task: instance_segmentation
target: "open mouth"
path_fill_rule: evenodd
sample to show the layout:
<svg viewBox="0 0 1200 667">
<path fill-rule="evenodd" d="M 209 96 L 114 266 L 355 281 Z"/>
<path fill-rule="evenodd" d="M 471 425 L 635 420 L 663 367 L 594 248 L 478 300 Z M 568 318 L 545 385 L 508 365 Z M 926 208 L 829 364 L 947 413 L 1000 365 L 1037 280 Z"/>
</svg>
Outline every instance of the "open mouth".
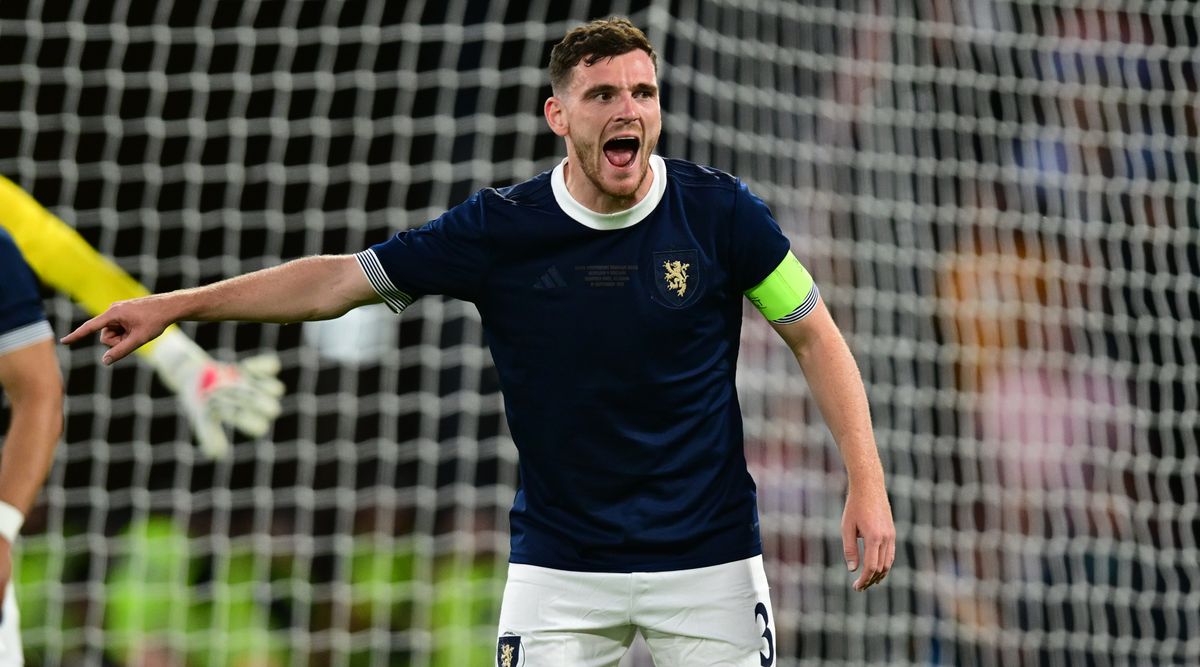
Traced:
<svg viewBox="0 0 1200 667">
<path fill-rule="evenodd" d="M 603 146 L 603 151 L 608 161 L 615 167 L 622 168 L 630 166 L 636 158 L 641 141 L 636 137 L 630 136 L 621 136 L 608 140 Z"/>
</svg>

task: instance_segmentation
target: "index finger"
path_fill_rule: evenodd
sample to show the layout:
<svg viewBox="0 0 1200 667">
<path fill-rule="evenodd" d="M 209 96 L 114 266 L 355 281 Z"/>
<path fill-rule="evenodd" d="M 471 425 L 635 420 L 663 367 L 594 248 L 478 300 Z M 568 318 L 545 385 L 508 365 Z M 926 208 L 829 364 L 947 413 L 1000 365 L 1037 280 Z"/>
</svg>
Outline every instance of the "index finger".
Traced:
<svg viewBox="0 0 1200 667">
<path fill-rule="evenodd" d="M 108 313 L 102 313 L 85 322 L 73 331 L 59 339 L 60 343 L 69 345 L 82 339 L 99 331 L 109 324 L 110 320 L 104 316 Z"/>
</svg>

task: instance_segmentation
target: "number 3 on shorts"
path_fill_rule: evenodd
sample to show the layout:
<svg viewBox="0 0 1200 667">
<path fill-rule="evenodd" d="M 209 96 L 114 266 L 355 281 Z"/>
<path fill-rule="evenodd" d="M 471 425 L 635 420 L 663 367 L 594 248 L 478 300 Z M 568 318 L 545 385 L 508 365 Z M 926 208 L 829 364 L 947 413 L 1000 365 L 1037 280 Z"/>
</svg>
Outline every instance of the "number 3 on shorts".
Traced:
<svg viewBox="0 0 1200 667">
<path fill-rule="evenodd" d="M 756 605 L 755 612 L 756 622 L 761 616 L 763 629 L 762 636 L 765 643 L 765 653 L 760 649 L 760 663 L 761 667 L 771 667 L 774 663 L 774 646 L 773 633 L 771 632 L 768 612 L 765 603 L 760 602 Z"/>
</svg>

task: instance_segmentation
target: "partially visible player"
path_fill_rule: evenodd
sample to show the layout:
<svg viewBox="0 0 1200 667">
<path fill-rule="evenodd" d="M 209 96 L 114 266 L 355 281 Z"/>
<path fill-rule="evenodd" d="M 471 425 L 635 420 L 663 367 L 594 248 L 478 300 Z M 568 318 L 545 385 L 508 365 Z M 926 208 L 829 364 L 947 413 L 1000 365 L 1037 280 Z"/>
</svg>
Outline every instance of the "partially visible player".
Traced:
<svg viewBox="0 0 1200 667">
<path fill-rule="evenodd" d="M 250 437 L 262 437 L 280 411 L 279 399 L 285 388 L 277 379 L 279 361 L 275 354 L 257 355 L 234 365 L 216 361 L 177 327 L 171 327 L 163 336 L 140 350 L 167 386 L 177 394 L 202 452 L 210 458 L 222 458 L 230 448 L 224 427 L 229 424 Z M 95 250 L 76 232 L 8 179 L 0 177 L 0 225 L 10 233 L 29 264 L 42 281 L 70 297 L 90 315 L 96 315 L 113 302 L 145 295 L 150 292 L 125 272 Z"/>
<path fill-rule="evenodd" d="M 754 483 L 747 470 L 735 379 L 743 302 L 749 297 L 793 351 L 842 455 L 849 481 L 842 525 L 844 555 L 860 592 L 884 579 L 895 558 L 895 532 L 862 380 L 845 341 L 765 204 L 738 179 L 710 168 L 653 154 L 661 129 L 656 54 L 643 33 L 625 19 L 607 19 L 573 29 L 551 52 L 551 97 L 543 107 L 550 129 L 566 142 L 566 158 L 552 170 L 503 190 L 484 189 L 424 227 L 403 232 L 354 256 L 310 257 L 208 286 L 119 303 L 62 339 L 68 343 L 99 331 L 107 364 L 119 360 L 178 320 L 249 320 L 279 322 L 329 318 L 380 299 L 399 312 L 421 294 L 445 294 L 477 305 L 504 393 L 509 429 L 520 452 L 520 485 L 511 514 L 510 569 L 501 608 L 495 663 L 501 667 L 613 667 L 640 630 L 659 667 L 704 665 L 767 666 L 775 663 L 774 620 L 763 562 Z"/>
<path fill-rule="evenodd" d="M 242 540 L 233 540 L 227 549 L 217 550 L 205 557 L 189 547 L 188 531 L 168 516 L 152 516 L 135 520 L 117 536 L 112 566 L 105 581 L 106 601 L 104 612 L 105 649 L 114 664 L 153 667 L 172 665 L 219 665 L 231 667 L 279 667 L 286 663 L 285 642 L 270 628 L 269 607 L 255 596 L 261 555 Z"/>
<path fill-rule="evenodd" d="M 24 664 L 20 635 L 19 615 L 12 583 L 12 548 L 27 513 L 31 508 L 51 466 L 55 449 L 63 429 L 63 385 L 51 329 L 45 317 L 39 295 L 36 279 L 9 235 L 0 228 L 0 386 L 10 405 L 10 420 L 0 453 L 0 594 L 3 600 L 0 610 L 0 667 L 16 667 Z"/>
</svg>

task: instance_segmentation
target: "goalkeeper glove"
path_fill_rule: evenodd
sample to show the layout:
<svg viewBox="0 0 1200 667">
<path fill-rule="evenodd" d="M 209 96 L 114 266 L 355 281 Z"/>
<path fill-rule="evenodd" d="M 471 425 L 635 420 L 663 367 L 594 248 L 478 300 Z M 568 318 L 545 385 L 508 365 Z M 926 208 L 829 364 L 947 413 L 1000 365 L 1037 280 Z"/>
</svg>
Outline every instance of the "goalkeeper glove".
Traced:
<svg viewBox="0 0 1200 667">
<path fill-rule="evenodd" d="M 222 458 L 228 454 L 229 443 L 224 426 L 229 425 L 248 436 L 257 438 L 264 435 L 281 410 L 279 400 L 284 391 L 284 384 L 276 378 L 281 365 L 276 354 L 270 353 L 248 358 L 238 363 L 228 364 L 215 360 L 179 329 L 171 327 L 148 353 L 148 359 L 166 385 L 175 392 L 190 423 L 201 451 L 210 459 Z"/>
</svg>

